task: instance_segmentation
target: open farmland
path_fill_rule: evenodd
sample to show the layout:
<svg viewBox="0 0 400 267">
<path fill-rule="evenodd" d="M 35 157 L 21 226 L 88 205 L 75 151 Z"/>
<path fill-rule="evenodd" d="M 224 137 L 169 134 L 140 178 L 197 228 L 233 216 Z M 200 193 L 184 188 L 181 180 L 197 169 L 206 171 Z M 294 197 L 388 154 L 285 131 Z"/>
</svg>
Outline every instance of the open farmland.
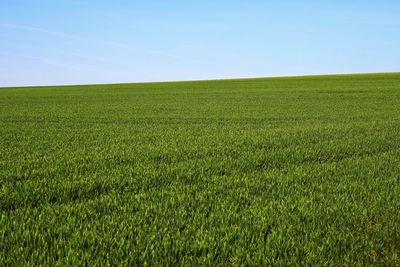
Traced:
<svg viewBox="0 0 400 267">
<path fill-rule="evenodd" d="M 400 264 L 400 74 L 381 74 L 320 76 L 256 79 L 52 87 L 0 88 L 0 266 L 40 265 L 156 265 L 380 265 L 391 266 Z"/>
</svg>

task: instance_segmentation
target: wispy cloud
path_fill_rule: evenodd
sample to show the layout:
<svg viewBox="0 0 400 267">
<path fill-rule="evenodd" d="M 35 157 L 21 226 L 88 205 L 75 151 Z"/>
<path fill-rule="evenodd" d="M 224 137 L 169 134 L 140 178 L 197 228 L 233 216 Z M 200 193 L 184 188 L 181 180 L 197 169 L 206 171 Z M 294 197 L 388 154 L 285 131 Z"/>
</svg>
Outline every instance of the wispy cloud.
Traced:
<svg viewBox="0 0 400 267">
<path fill-rule="evenodd" d="M 88 72 L 100 72 L 104 73 L 108 72 L 105 70 L 101 70 L 89 67 L 90 68 L 84 67 L 79 66 L 75 64 L 73 64 L 65 63 L 59 60 L 51 59 L 47 58 L 43 58 L 36 56 L 27 55 L 18 53 L 8 52 L 4 52 L 0 51 L 0 56 L 15 58 L 21 58 L 29 60 L 33 60 L 36 62 L 44 63 L 44 64 L 52 66 L 61 68 L 75 71 Z M 85 58 L 92 60 L 101 61 L 111 61 L 111 59 L 92 56 L 83 55 L 83 54 L 64 52 L 64 54 L 78 57 Z"/>
<path fill-rule="evenodd" d="M 52 36 L 74 40 L 80 41 L 91 42 L 117 48 L 120 48 L 133 51 L 150 54 L 161 56 L 173 59 L 182 60 L 189 60 L 191 59 L 181 56 L 175 54 L 163 51 L 144 48 L 139 47 L 129 44 L 113 41 L 97 39 L 89 37 L 84 37 L 64 32 L 50 30 L 38 27 L 34 27 L 30 26 L 13 24 L 7 23 L 0 23 L 0 26 L 15 29 L 46 34 Z"/>
<path fill-rule="evenodd" d="M 4 27 L 22 30 L 34 32 L 38 32 L 48 34 L 54 36 L 72 39 L 76 39 L 83 40 L 87 38 L 82 38 L 75 35 L 70 34 L 62 32 L 49 30 L 41 28 L 28 26 L 23 25 L 19 25 L 6 23 L 0 23 L 0 25 Z"/>
<path fill-rule="evenodd" d="M 183 63 L 189 63 L 197 65 L 205 65 L 212 67 L 231 69 L 231 66 L 221 66 L 221 62 L 208 59 L 206 60 L 179 55 L 161 50 L 150 49 L 136 46 L 131 44 L 108 40 L 100 39 L 72 34 L 65 32 L 51 30 L 43 28 L 23 25 L 8 23 L 4 23 L 0 22 L 0 27 L 5 27 L 10 29 L 14 29 L 36 33 L 40 33 L 58 38 L 75 41 L 83 43 L 91 43 L 106 46 L 112 48 L 135 52 L 139 54 L 144 54 L 157 56 L 157 58 L 165 58 L 173 61 L 177 61 Z M 110 70 L 99 70 L 93 61 L 100 62 L 112 62 L 116 63 L 117 59 L 102 57 L 104 56 L 91 55 L 83 53 L 60 51 L 60 53 L 89 60 L 92 64 L 87 65 L 75 64 L 58 59 L 42 57 L 41 58 L 33 56 L 30 58 L 42 63 L 67 70 L 86 72 L 92 72 L 96 73 L 109 74 Z M 15 55 L 21 57 L 21 56 L 22 55 Z"/>
</svg>

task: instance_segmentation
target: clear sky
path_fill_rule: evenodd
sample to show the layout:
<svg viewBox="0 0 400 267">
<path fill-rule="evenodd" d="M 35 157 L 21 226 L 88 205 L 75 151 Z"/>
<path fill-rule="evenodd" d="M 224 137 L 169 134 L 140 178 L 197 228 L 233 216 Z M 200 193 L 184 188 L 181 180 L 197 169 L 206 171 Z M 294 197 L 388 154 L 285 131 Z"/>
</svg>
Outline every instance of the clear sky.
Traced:
<svg viewBox="0 0 400 267">
<path fill-rule="evenodd" d="M 395 0 L 327 0 L 247 1 L 203 0 L 199 1 L 182 0 L 0 0 L 0 86 L 98 83 L 202 79 L 334 73 L 387 72 L 400 71 L 400 0 Z"/>
</svg>

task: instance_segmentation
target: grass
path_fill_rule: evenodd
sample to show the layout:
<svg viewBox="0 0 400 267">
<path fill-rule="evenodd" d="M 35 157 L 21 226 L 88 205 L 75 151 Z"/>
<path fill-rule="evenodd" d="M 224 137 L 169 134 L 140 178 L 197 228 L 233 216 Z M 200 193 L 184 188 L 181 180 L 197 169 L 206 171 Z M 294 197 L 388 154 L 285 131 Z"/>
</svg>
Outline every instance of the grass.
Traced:
<svg viewBox="0 0 400 267">
<path fill-rule="evenodd" d="M 112 265 L 320 265 L 328 266 L 349 265 L 400 266 L 400 74 L 347 75 L 183 82 L 54 87 L 0 88 L 0 262 L 1 266 L 47 265 Z"/>
</svg>

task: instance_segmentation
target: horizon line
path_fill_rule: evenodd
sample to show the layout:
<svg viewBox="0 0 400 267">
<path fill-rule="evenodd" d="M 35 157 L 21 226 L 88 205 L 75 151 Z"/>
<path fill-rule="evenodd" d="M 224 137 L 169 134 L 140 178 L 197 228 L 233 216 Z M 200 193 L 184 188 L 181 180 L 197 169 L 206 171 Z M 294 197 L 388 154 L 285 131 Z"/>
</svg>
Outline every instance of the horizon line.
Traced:
<svg viewBox="0 0 400 267">
<path fill-rule="evenodd" d="M 280 75 L 264 76 L 252 76 L 229 78 L 215 78 L 205 79 L 171 80 L 149 81 L 116 82 L 104 83 L 94 83 L 72 84 L 63 84 L 45 85 L 41 85 L 3 86 L 0 85 L 0 89 L 26 88 L 30 88 L 61 87 L 84 86 L 109 85 L 117 85 L 140 84 L 147 84 L 170 83 L 198 82 L 226 81 L 242 80 L 257 79 L 263 79 L 286 78 L 311 77 L 328 76 L 340 76 L 363 75 L 368 75 L 391 74 L 400 74 L 400 71 L 393 71 L 389 72 L 367 72 L 345 73 L 328 73 L 306 74 Z"/>
</svg>

